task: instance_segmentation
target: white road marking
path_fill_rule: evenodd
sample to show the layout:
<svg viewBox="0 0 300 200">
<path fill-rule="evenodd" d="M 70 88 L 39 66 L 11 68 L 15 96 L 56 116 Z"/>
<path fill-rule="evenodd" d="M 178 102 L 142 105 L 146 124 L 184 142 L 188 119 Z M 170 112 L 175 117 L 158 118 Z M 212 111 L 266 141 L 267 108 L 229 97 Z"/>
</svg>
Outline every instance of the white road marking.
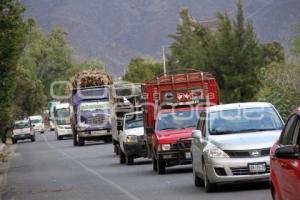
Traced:
<svg viewBox="0 0 300 200">
<path fill-rule="evenodd" d="M 50 148 L 58 152 L 67 158 L 71 160 L 75 163 L 82 167 L 83 168 L 88 172 L 96 176 L 100 179 L 106 182 L 111 185 L 111 186 L 117 190 L 118 190 L 128 196 L 130 199 L 135 200 L 141 200 L 133 194 L 125 189 L 119 185 L 110 180 L 102 175 L 98 172 L 90 168 L 83 163 L 77 160 L 70 155 L 64 152 L 59 149 L 55 148 L 54 146 L 49 143 L 45 135 L 43 135 L 44 139 L 46 143 L 49 147 Z"/>
</svg>

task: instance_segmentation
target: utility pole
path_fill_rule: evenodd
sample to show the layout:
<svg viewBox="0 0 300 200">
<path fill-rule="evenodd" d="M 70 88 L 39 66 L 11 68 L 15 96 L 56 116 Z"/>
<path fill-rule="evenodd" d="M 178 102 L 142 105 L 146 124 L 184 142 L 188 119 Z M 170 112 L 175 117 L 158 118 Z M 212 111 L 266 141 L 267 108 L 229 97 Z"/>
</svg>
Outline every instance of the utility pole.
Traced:
<svg viewBox="0 0 300 200">
<path fill-rule="evenodd" d="M 163 66 L 164 76 L 168 75 L 166 73 L 166 63 L 165 54 L 165 50 L 164 46 L 162 47 L 163 53 Z"/>
</svg>

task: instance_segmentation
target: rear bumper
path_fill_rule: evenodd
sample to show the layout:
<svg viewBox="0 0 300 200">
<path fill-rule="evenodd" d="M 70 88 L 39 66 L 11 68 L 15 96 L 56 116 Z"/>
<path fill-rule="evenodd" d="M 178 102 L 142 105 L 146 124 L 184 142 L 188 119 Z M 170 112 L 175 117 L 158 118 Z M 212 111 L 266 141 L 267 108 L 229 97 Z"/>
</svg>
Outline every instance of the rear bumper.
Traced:
<svg viewBox="0 0 300 200">
<path fill-rule="evenodd" d="M 12 138 L 16 140 L 32 139 L 31 138 L 35 136 L 31 134 L 21 134 L 19 135 L 13 135 L 13 137 Z"/>
<path fill-rule="evenodd" d="M 60 136 L 72 136 L 73 132 L 72 133 L 72 129 L 57 129 L 57 135 Z"/>
<path fill-rule="evenodd" d="M 36 132 L 44 132 L 45 131 L 44 128 L 33 128 L 33 131 Z"/>
</svg>

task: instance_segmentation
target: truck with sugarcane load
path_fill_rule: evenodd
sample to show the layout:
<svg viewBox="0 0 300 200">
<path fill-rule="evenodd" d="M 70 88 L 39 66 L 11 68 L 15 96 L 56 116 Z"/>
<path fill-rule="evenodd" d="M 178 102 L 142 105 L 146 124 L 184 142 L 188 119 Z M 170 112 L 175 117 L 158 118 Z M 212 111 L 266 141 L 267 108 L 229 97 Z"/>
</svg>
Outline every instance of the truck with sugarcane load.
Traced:
<svg viewBox="0 0 300 200">
<path fill-rule="evenodd" d="M 158 172 L 158 174 L 166 174 L 166 167 L 177 165 L 190 164 L 192 160 L 191 149 L 191 141 L 192 131 L 196 128 L 198 120 L 201 114 L 206 106 L 215 105 L 219 104 L 219 99 L 218 86 L 214 77 L 209 73 L 197 71 L 190 71 L 187 73 L 169 75 L 165 75 L 158 77 L 154 80 L 150 81 L 143 85 L 142 89 L 144 110 L 144 137 L 146 144 L 148 154 L 148 158 L 152 159 L 153 170 Z"/>
<path fill-rule="evenodd" d="M 71 80 L 71 89 L 70 87 L 71 94 L 70 103 L 72 107 L 71 124 L 73 136 L 73 140 L 74 146 L 84 146 L 86 141 L 95 141 L 102 140 L 105 142 L 111 142 L 112 138 L 111 106 L 110 103 L 110 87 L 112 84 L 112 77 L 108 74 L 104 72 L 96 70 L 88 70 L 77 73 Z"/>
</svg>

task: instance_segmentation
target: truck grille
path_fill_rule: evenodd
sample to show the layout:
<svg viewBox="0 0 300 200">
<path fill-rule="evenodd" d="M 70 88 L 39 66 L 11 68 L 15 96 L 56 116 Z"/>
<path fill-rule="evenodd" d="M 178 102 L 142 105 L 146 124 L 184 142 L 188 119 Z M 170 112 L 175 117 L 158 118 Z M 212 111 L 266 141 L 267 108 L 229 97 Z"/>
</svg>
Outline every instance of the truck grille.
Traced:
<svg viewBox="0 0 300 200">
<path fill-rule="evenodd" d="M 259 153 L 259 154 L 260 155 L 254 157 L 261 157 L 268 156 L 269 156 L 270 148 L 265 148 L 267 149 L 251 150 L 225 150 L 224 152 L 228 154 L 231 158 L 250 158 L 255 156 L 253 156 L 252 157 L 251 152 L 256 151 L 260 152 Z"/>
<path fill-rule="evenodd" d="M 172 150 L 190 150 L 191 148 L 191 140 L 179 140 L 177 143 L 173 144 L 172 145 Z"/>
<path fill-rule="evenodd" d="M 104 116 L 92 116 L 94 117 L 90 117 L 87 119 L 87 123 L 90 124 L 97 125 L 101 125 L 109 120 L 108 119 L 108 118 Z"/>
<path fill-rule="evenodd" d="M 233 175 L 256 175 L 254 174 L 249 172 L 249 168 L 247 167 L 232 167 L 234 168 L 230 168 L 232 172 Z M 270 167 L 268 164 L 266 167 L 266 172 L 256 173 L 257 174 L 261 174 L 270 173 Z"/>
</svg>

